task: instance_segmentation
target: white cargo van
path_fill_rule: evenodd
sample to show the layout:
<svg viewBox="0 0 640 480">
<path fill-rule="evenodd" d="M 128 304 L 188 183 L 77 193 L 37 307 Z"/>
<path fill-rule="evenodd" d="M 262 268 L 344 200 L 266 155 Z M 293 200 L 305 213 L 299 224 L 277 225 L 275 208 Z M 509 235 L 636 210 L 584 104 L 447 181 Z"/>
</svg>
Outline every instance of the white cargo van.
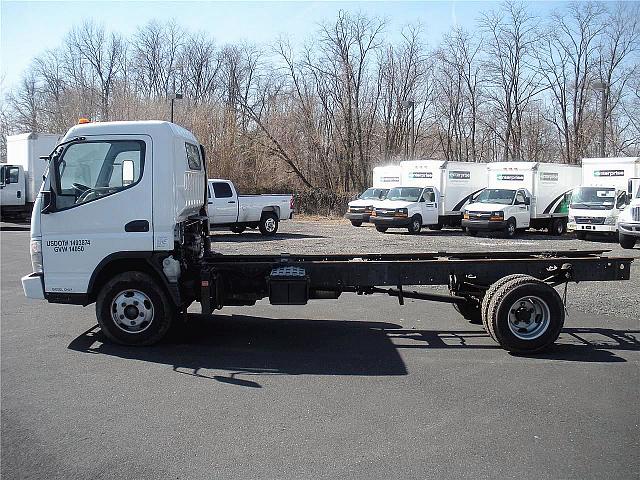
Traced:
<svg viewBox="0 0 640 480">
<path fill-rule="evenodd" d="M 560 164 L 533 162 L 497 162 L 488 164 L 488 187 L 475 197 L 473 203 L 466 206 L 462 223 L 469 235 L 475 235 L 480 231 L 501 231 L 511 238 L 518 230 L 547 228 L 550 234 L 561 235 L 566 231 L 568 215 L 568 202 L 571 191 L 580 183 L 581 175 L 580 167 Z"/>
<path fill-rule="evenodd" d="M 582 160 L 582 181 L 580 186 L 573 191 L 570 204 L 568 229 L 575 231 L 578 238 L 585 240 L 587 233 L 614 234 L 617 230 L 617 217 L 629 202 L 628 184 L 633 178 L 640 178 L 640 157 L 619 157 L 617 158 L 586 158 Z"/>
<path fill-rule="evenodd" d="M 373 206 L 375 202 L 385 199 L 389 189 L 400 185 L 401 175 L 400 166 L 390 165 L 388 166 L 375 167 L 373 171 L 373 178 L 372 187 L 366 190 L 355 199 L 348 204 L 347 212 L 344 217 L 352 222 L 352 226 L 359 227 L 365 222 L 369 222 Z"/>
<path fill-rule="evenodd" d="M 60 134 L 25 133 L 25 134 L 7 136 L 7 163 L 0 166 L 0 205 L 3 218 L 10 216 L 29 217 L 34 203 L 43 181 L 43 176 L 48 165 L 47 161 L 40 159 L 41 156 L 49 155 L 60 139 Z"/>
</svg>

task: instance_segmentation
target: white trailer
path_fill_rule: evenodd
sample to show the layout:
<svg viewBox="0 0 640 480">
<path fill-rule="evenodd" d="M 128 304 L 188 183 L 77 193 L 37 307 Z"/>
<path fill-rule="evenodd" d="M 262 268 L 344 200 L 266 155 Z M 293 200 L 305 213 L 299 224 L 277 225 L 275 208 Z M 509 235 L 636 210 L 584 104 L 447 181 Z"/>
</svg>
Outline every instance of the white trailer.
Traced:
<svg viewBox="0 0 640 480">
<path fill-rule="evenodd" d="M 472 198 L 487 186 L 487 163 L 460 162 L 439 160 L 411 160 L 401 162 L 401 187 L 434 187 L 438 193 L 437 203 L 438 215 L 438 222 L 435 228 L 440 228 L 444 226 L 460 226 L 462 217 L 462 211 L 465 205 L 469 203 Z"/>
<path fill-rule="evenodd" d="M 588 233 L 607 234 L 614 234 L 618 229 L 617 224 L 618 216 L 630 201 L 629 186 L 634 179 L 640 178 L 640 157 L 619 157 L 615 158 L 586 158 L 582 160 L 582 181 L 580 186 L 573 191 L 570 207 L 568 228 L 575 231 L 578 238 L 585 239 Z"/>
<path fill-rule="evenodd" d="M 41 156 L 49 155 L 60 139 L 60 134 L 25 133 L 23 134 L 7 136 L 7 163 L 0 168 L 0 201 L 2 216 L 29 216 L 34 202 L 42 184 L 44 174 L 48 165 L 45 160 L 40 159 Z"/>
<path fill-rule="evenodd" d="M 571 191 L 581 182 L 581 170 L 579 166 L 534 162 L 496 162 L 488 164 L 488 187 L 475 198 L 473 203 L 466 207 L 462 224 L 470 235 L 476 235 L 479 230 L 492 231 L 503 231 L 509 238 L 519 230 L 548 228 L 550 234 L 561 235 L 567 230 L 568 204 Z"/>
</svg>

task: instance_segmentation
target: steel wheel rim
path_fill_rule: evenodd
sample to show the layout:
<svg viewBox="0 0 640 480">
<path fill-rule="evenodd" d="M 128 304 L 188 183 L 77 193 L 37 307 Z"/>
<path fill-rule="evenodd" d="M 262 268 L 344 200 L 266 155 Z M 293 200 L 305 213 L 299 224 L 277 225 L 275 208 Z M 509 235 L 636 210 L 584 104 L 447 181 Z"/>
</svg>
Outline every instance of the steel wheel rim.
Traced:
<svg viewBox="0 0 640 480">
<path fill-rule="evenodd" d="M 122 291 L 115 296 L 111 305 L 111 312 L 114 323 L 120 330 L 130 334 L 137 334 L 146 331 L 152 323 L 154 318 L 154 310 L 152 301 L 144 292 L 134 289 L 128 289 Z"/>
<path fill-rule="evenodd" d="M 541 337 L 548 329 L 550 324 L 551 316 L 550 309 L 546 301 L 536 296 L 527 296 L 519 299 L 514 302 L 509 309 L 508 314 L 508 325 L 512 334 L 519 339 L 529 341 Z"/>
<path fill-rule="evenodd" d="M 270 217 L 265 220 L 265 228 L 267 232 L 273 232 L 275 229 L 276 224 L 275 220 L 271 217 Z"/>
<path fill-rule="evenodd" d="M 421 226 L 419 221 L 416 218 L 413 222 L 413 229 L 414 231 L 418 231 L 419 230 Z"/>
<path fill-rule="evenodd" d="M 515 231 L 516 229 L 514 224 L 512 223 L 514 222 L 509 222 L 508 226 L 507 227 L 507 231 L 510 237 L 511 236 L 515 233 Z"/>
</svg>

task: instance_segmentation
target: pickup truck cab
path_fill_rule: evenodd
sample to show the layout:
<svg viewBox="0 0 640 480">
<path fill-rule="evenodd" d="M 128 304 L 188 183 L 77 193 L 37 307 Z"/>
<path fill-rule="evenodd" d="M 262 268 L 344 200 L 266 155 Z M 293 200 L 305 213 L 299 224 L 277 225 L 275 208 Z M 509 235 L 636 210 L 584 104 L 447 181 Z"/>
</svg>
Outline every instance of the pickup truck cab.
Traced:
<svg viewBox="0 0 640 480">
<path fill-rule="evenodd" d="M 388 228 L 407 228 L 410 234 L 418 234 L 423 226 L 438 226 L 438 205 L 439 191 L 434 187 L 397 187 L 390 189 L 385 200 L 374 204 L 370 219 L 375 225 L 376 229 L 380 232 L 386 232 Z"/>
<path fill-rule="evenodd" d="M 373 203 L 385 199 L 389 189 L 387 188 L 369 188 L 361 194 L 354 200 L 348 203 L 347 213 L 345 214 L 345 218 L 351 221 L 351 224 L 356 227 L 360 227 L 365 222 L 369 222 L 373 207 Z"/>
<path fill-rule="evenodd" d="M 293 218 L 294 200 L 293 196 L 288 194 L 276 195 L 239 195 L 232 181 L 221 179 L 208 179 L 208 210 L 210 226 L 212 229 L 226 227 L 235 233 L 241 234 L 246 228 L 258 228 L 263 235 L 270 236 L 277 232 L 280 221 Z"/>
</svg>

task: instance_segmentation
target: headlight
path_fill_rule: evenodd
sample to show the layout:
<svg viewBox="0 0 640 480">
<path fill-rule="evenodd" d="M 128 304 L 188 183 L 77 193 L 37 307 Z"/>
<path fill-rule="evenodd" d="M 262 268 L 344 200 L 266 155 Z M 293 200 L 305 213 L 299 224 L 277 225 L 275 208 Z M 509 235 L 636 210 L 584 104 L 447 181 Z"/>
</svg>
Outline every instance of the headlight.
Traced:
<svg viewBox="0 0 640 480">
<path fill-rule="evenodd" d="M 496 211 L 492 212 L 490 217 L 490 221 L 503 221 L 504 219 L 504 212 L 502 211 Z"/>
<path fill-rule="evenodd" d="M 469 214 L 466 210 L 463 214 L 463 218 L 468 220 L 469 218 Z"/>
<path fill-rule="evenodd" d="M 574 223 L 575 221 L 575 217 L 573 216 L 569 216 L 568 218 L 568 222 L 570 223 Z"/>
<path fill-rule="evenodd" d="M 41 240 L 31 240 L 30 245 L 30 251 L 31 257 L 32 269 L 34 273 L 43 273 L 42 245 Z"/>
<path fill-rule="evenodd" d="M 610 217 L 606 217 L 605 220 L 604 224 L 607 225 L 615 225 L 616 221 L 616 218 L 612 216 L 608 216 Z"/>
<path fill-rule="evenodd" d="M 406 208 L 398 208 L 400 209 L 396 209 L 396 211 L 395 215 L 398 216 L 404 217 L 408 216 L 408 209 Z"/>
</svg>

